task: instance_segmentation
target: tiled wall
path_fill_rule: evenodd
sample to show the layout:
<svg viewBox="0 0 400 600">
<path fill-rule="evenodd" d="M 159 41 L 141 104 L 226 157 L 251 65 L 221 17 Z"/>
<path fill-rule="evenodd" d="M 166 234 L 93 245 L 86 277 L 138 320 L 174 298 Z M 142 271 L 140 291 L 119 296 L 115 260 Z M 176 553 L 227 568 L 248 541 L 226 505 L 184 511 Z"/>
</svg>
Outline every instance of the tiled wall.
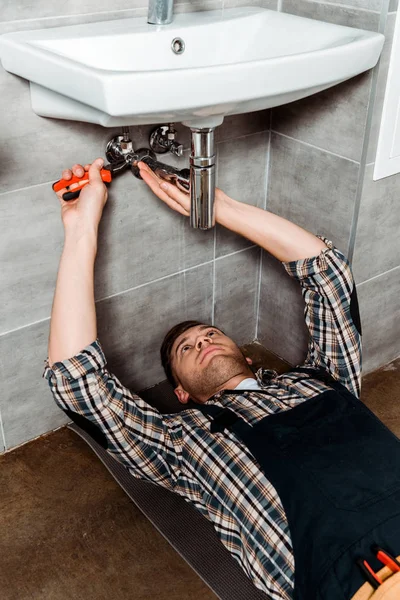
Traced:
<svg viewBox="0 0 400 600">
<path fill-rule="evenodd" d="M 218 228 L 206 232 L 191 229 L 186 219 L 163 204 L 139 181 L 128 173 L 112 182 L 100 227 L 95 273 L 95 295 L 99 337 L 108 359 L 108 366 L 126 386 L 137 390 L 165 379 L 159 357 L 159 348 L 165 332 L 177 322 L 190 318 L 216 322 L 241 344 L 255 339 L 259 277 L 260 249 Z M 31 109 L 28 82 L 0 69 L 0 95 L 3 109 L 0 114 L 1 145 L 0 192 L 2 231 L 0 246 L 2 281 L 0 288 L 0 367 L 1 371 L 0 422 L 0 451 L 7 450 L 66 423 L 67 419 L 54 403 L 46 381 L 41 377 L 47 350 L 51 310 L 63 240 L 63 231 L 59 204 L 51 189 L 51 183 L 60 177 L 62 169 L 77 162 L 85 163 L 104 153 L 107 140 L 121 131 L 85 123 L 39 118 Z M 264 207 L 266 195 L 266 168 L 268 156 L 270 112 L 262 111 L 254 114 L 229 117 L 217 131 L 218 185 L 236 198 Z M 0 33 L 106 19 L 146 15 L 146 0 L 116 0 L 87 0 L 81 3 L 71 0 L 59 4 L 48 0 L 32 3 L 19 0 L 0 12 Z M 130 128 L 135 148 L 148 146 L 149 126 Z M 176 2 L 175 11 L 209 9 L 222 6 L 221 1 L 188 4 Z M 179 138 L 189 148 L 189 130 L 178 124 Z M 170 156 L 164 160 L 175 162 L 176 158 Z"/>
<path fill-rule="evenodd" d="M 293 221 L 314 233 L 324 235 L 349 257 L 357 285 L 363 333 L 363 374 L 368 373 L 400 355 L 400 239 L 398 233 L 400 225 L 400 174 L 374 182 L 372 178 L 378 134 L 397 7 L 396 1 L 380 0 L 348 0 L 342 3 L 330 1 L 326 3 L 303 0 L 283 0 L 283 10 L 298 15 L 385 33 L 386 40 L 380 61 L 376 68 L 337 86 L 305 99 L 272 110 L 272 117 L 267 209 Z M 298 285 L 289 280 L 278 262 L 263 251 L 259 326 L 258 337 L 265 345 L 290 362 L 301 363 L 307 351 L 308 332 L 303 322 L 303 302 Z"/>
<path fill-rule="evenodd" d="M 189 229 L 187 220 L 161 203 L 141 182 L 127 174 L 113 182 L 101 222 L 95 272 L 95 295 L 99 336 L 108 360 L 108 366 L 128 388 L 139 389 L 164 379 L 158 352 L 162 337 L 170 326 L 186 318 L 213 320 L 240 344 L 259 338 L 273 351 L 294 362 L 303 358 L 307 338 L 299 289 L 275 259 L 260 250 L 220 227 L 206 232 Z M 314 232 L 325 234 L 353 256 L 363 321 L 366 362 L 370 369 L 393 357 L 395 339 L 391 320 L 396 308 L 399 260 L 394 251 L 393 200 L 385 205 L 382 220 L 383 240 L 375 228 L 370 236 L 369 212 L 374 216 L 376 201 L 396 187 L 387 180 L 371 184 L 371 166 L 366 167 L 365 134 L 372 122 L 370 145 L 376 143 L 370 98 L 377 87 L 372 71 L 311 98 L 272 111 L 272 132 L 270 110 L 227 118 L 217 132 L 218 186 L 233 197 L 275 211 Z M 68 422 L 54 403 L 42 373 L 47 350 L 51 308 L 64 237 L 59 205 L 51 190 L 51 183 L 60 177 L 62 169 L 76 162 L 87 162 L 103 154 L 108 139 L 121 131 L 84 123 L 40 118 L 30 108 L 29 83 L 0 69 L 0 83 L 2 143 L 0 147 L 0 200 L 2 213 L 0 311 L 0 449 L 10 449 Z M 8 4 L 0 16 L 0 33 L 147 14 L 144 0 L 96 0 L 28 3 L 20 0 Z M 281 10 L 375 30 L 384 22 L 389 28 L 393 14 L 382 20 L 380 0 L 354 0 L 346 6 L 298 0 L 283 0 Z M 223 0 L 186 3 L 177 1 L 175 11 L 208 10 L 222 6 Z M 130 128 L 135 147 L 148 145 L 149 126 Z M 277 0 L 233 0 L 224 6 L 251 4 L 277 9 Z M 189 132 L 178 124 L 179 137 L 188 149 Z M 369 162 L 375 159 L 371 148 Z"/>
</svg>

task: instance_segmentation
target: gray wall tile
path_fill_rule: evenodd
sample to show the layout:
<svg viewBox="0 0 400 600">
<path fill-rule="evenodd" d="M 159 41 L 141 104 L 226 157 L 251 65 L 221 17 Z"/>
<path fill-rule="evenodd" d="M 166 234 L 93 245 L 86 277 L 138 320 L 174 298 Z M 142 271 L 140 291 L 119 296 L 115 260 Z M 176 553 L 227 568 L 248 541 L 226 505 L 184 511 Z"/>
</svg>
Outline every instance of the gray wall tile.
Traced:
<svg viewBox="0 0 400 600">
<path fill-rule="evenodd" d="M 28 2 L 24 0 L 19 0 L 15 2 L 12 0 L 5 0 L 5 6 L 3 1 L 0 17 L 1 22 L 17 21 L 31 19 L 47 19 L 56 17 L 92 14 L 107 14 L 117 11 L 125 11 L 137 8 L 147 8 L 148 4 L 146 0 L 114 0 L 111 6 L 109 0 L 84 0 L 84 3 L 77 0 L 70 0 L 60 3 L 55 3 L 50 0 L 42 0 L 39 2 Z M 210 4 L 207 0 L 194 2 L 196 9 L 200 8 L 204 5 Z M 176 0 L 176 4 L 189 4 L 184 0 Z M 222 0 L 218 0 L 218 4 L 222 7 Z"/>
<path fill-rule="evenodd" d="M 18 329 L 4 336 L 0 336 L 0 363 L 2 367 L 2 394 L 0 400 L 0 408 L 3 422 L 6 446 L 7 450 L 63 425 L 69 421 L 65 414 L 56 406 L 48 389 L 47 380 L 42 378 L 47 351 L 49 330 L 49 321 L 44 321 L 25 328 Z"/>
<path fill-rule="evenodd" d="M 113 136 L 113 130 L 86 123 L 41 118 L 34 113 L 31 107 L 29 86 L 26 80 L 10 74 L 0 67 L 0 93 L 3 103 L 7 110 L 1 112 L 0 119 L 3 140 L 7 140 L 7 148 L 3 145 L 0 151 L 1 161 L 0 193 L 7 191 L 41 183 L 54 181 L 59 178 L 63 169 L 77 162 L 90 162 L 96 157 L 104 154 L 107 141 Z"/>
<path fill-rule="evenodd" d="M 270 350 L 293 365 L 301 364 L 306 357 L 309 335 L 304 316 L 304 303 L 299 283 L 289 276 L 280 261 L 270 254 L 263 250 L 262 255 L 261 288 L 260 293 L 260 307 L 258 327 L 258 339 Z"/>
<path fill-rule="evenodd" d="M 369 136 L 367 159 L 366 160 L 367 164 L 375 161 L 381 119 L 385 93 L 392 46 L 396 17 L 396 13 L 388 15 L 384 32 L 385 37 L 385 41 L 378 65 L 374 68 L 378 70 L 371 128 Z"/>
<path fill-rule="evenodd" d="M 214 247 L 214 230 L 205 231 L 190 228 L 189 219 L 175 212 L 156 197 L 143 182 L 134 178 L 128 173 L 124 179 L 115 180 L 115 186 L 110 192 L 110 204 L 107 203 L 105 218 L 100 224 L 99 234 L 105 243 L 99 245 L 96 272 L 99 276 L 96 287 L 97 297 L 101 298 L 117 291 L 124 290 L 213 259 Z"/>
<path fill-rule="evenodd" d="M 251 341 L 255 338 L 258 281 L 259 271 L 260 248 L 254 247 L 217 260 L 215 264 L 215 325 L 219 327 L 239 345 Z"/>
<path fill-rule="evenodd" d="M 185 2 L 185 0 L 178 0 L 174 5 L 174 14 L 185 12 L 200 12 L 204 11 L 215 10 L 223 8 L 223 0 L 200 0 L 192 2 Z"/>
<path fill-rule="evenodd" d="M 332 3 L 327 4 L 305 0 L 283 0 L 282 11 L 300 16 L 347 26 L 374 31 L 378 31 L 379 26 L 380 12 L 372 12 L 339 4 L 334 6 Z M 346 4 L 351 4 L 351 2 L 346 2 Z M 372 3 L 376 0 L 370 0 Z"/>
<path fill-rule="evenodd" d="M 84 23 L 98 22 L 108 20 L 118 20 L 124 18 L 135 18 L 147 15 L 147 6 L 140 8 L 130 8 L 126 10 L 105 12 L 90 12 L 86 14 L 70 14 L 59 16 L 19 20 L 4 21 L 0 23 L 0 34 L 19 31 L 45 29 L 55 27 L 60 27 Z"/>
<path fill-rule="evenodd" d="M 222 125 L 215 129 L 215 139 L 217 143 L 260 132 L 269 130 L 270 126 L 270 109 L 235 115 L 229 115 L 225 117 Z"/>
<path fill-rule="evenodd" d="M 329 4 L 341 5 L 346 4 L 346 6 L 353 7 L 357 9 L 367 10 L 371 11 L 380 12 L 383 2 L 388 0 L 346 0 L 346 3 L 342 0 L 329 0 Z"/>
<path fill-rule="evenodd" d="M 114 0 L 111 7 L 108 0 L 84 0 L 84 3 L 77 0 L 70 0 L 60 3 L 55 3 L 50 0 L 42 0 L 39 2 L 28 2 L 25 0 L 5 0 L 2 5 L 2 9 L 0 17 L 1 21 L 7 21 L 45 18 L 79 14 L 108 12 L 110 8 L 114 11 L 146 6 L 145 0 Z"/>
<path fill-rule="evenodd" d="M 107 11 L 75 13 L 71 14 L 69 10 L 65 13 L 57 13 L 59 16 L 39 17 L 18 20 L 10 20 L 0 21 L 0 34 L 17 31 L 42 29 L 54 27 L 60 27 L 84 23 L 96 22 L 112 20 L 118 20 L 126 18 L 135 18 L 147 16 L 148 8 L 148 3 L 138 0 L 135 4 L 141 8 L 134 7 L 135 3 L 126 3 L 128 8 L 119 10 L 112 6 L 113 10 Z M 215 10 L 222 7 L 222 0 L 201 0 L 187 3 L 183 0 L 178 0 L 174 7 L 174 13 L 191 12 L 199 12 L 205 10 Z"/>
<path fill-rule="evenodd" d="M 97 304 L 98 335 L 107 355 L 111 371 L 115 373 L 125 385 L 135 390 L 139 390 L 166 379 L 160 362 L 159 351 L 163 339 L 168 330 L 179 322 L 189 319 L 194 319 L 211 323 L 212 313 L 213 267 L 210 263 L 164 279 L 135 290 L 102 301 Z"/>
<path fill-rule="evenodd" d="M 389 12 L 396 12 L 398 9 L 398 0 L 390 0 L 389 5 Z"/>
<path fill-rule="evenodd" d="M 218 167 L 217 186 L 223 190 L 228 196 L 245 203 L 264 208 L 266 191 L 266 181 L 269 139 L 269 132 L 261 133 L 218 144 Z M 236 234 L 221 226 L 217 225 L 216 236 L 216 256 L 221 256 L 252 245 L 252 242 L 243 237 Z"/>
<path fill-rule="evenodd" d="M 363 283 L 357 287 L 363 335 L 363 371 L 364 375 L 386 364 L 400 355 L 400 267 Z"/>
<path fill-rule="evenodd" d="M 399 207 L 400 174 L 395 175 L 375 181 L 372 180 L 374 165 L 369 165 L 366 169 L 364 179 L 361 202 L 358 220 L 353 261 L 353 268 L 356 280 L 360 283 L 396 267 L 400 265 L 400 214 Z"/>
<path fill-rule="evenodd" d="M 301 143 L 277 134 L 272 134 L 268 192 L 267 197 L 267 209 L 291 221 L 313 233 L 324 235 L 334 243 L 338 248 L 347 253 L 351 225 L 352 221 L 359 168 L 358 164 Z"/>
<path fill-rule="evenodd" d="M 2 284 L 0 288 L 0 334 L 48 317 L 50 314 L 56 281 L 58 265 L 63 245 L 63 231 L 58 200 L 49 185 L 28 188 L 15 192 L 0 195 L 0 204 L 2 213 L 3 233 L 0 239 L 0 253 L 2 268 Z"/>
<path fill-rule="evenodd" d="M 272 10 L 277 10 L 278 0 L 224 0 L 224 8 L 228 8 L 236 6 L 242 7 L 243 6 L 255 6 L 264 8 Z"/>
<path fill-rule="evenodd" d="M 180 215 L 161 202 L 147 187 L 145 183 L 135 178 L 128 172 L 115 179 L 109 190 L 109 196 L 99 228 L 98 247 L 95 270 L 95 299 L 100 299 L 213 259 L 214 247 L 214 231 L 195 230 L 189 227 L 189 219 Z M 0 255 L 4 263 L 3 284 L 0 288 L 0 332 L 27 325 L 50 315 L 57 275 L 58 266 L 62 251 L 64 236 L 59 202 L 48 184 L 0 195 L 3 218 L 3 235 L 0 241 Z"/>
<path fill-rule="evenodd" d="M 96 304 L 98 335 L 108 362 L 107 368 L 118 376 L 126 387 L 138 390 L 166 378 L 159 360 L 159 350 L 163 337 L 169 328 L 181 320 L 196 318 L 207 321 L 211 321 L 212 291 L 212 265 L 209 264 L 100 302 Z M 67 418 L 54 402 L 46 380 L 41 378 L 47 351 L 50 321 L 46 320 L 31 326 L 19 329 L 0 337 L 0 360 L 3 370 L 2 376 L 3 392 L 0 403 L 5 433 L 7 450 L 68 422 Z"/>
<path fill-rule="evenodd" d="M 269 130 L 270 126 L 270 109 L 265 110 L 226 116 L 222 124 L 215 129 L 215 143 L 217 144 L 230 140 L 234 140 L 238 138 Z M 191 133 L 189 128 L 179 123 L 174 124 L 177 134 L 176 138 L 189 152 L 185 155 L 187 167 L 189 164 L 189 159 L 191 144 Z M 179 166 L 174 156 L 167 154 L 157 157 L 162 161 Z M 143 139 L 143 145 L 148 147 L 148 139 Z M 149 131 L 156 127 L 156 125 L 149 126 Z M 143 128 L 141 128 L 144 134 L 147 131 Z M 136 128 L 130 128 L 134 131 Z"/>
<path fill-rule="evenodd" d="M 272 109 L 272 130 L 277 131 L 353 160 L 360 161 L 362 152 L 371 83 L 371 72 L 369 71 L 331 88 L 298 101 Z"/>
<path fill-rule="evenodd" d="M 262 264 L 261 295 L 258 338 L 267 348 L 294 365 L 299 365 L 304 362 L 307 352 L 309 333 L 304 320 L 304 303 L 298 283 L 288 276 L 280 262 L 263 251 Z M 398 299 L 400 295 L 400 267 L 357 286 L 363 335 L 363 376 L 391 361 L 400 354 L 400 304 Z"/>
</svg>

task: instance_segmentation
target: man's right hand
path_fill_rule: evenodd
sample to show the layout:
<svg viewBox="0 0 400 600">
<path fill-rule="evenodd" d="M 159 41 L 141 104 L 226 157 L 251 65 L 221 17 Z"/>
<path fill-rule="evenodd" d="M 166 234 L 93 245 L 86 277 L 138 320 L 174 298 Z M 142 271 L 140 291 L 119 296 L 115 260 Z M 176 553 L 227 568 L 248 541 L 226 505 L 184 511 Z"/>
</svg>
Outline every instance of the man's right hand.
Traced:
<svg viewBox="0 0 400 600">
<path fill-rule="evenodd" d="M 107 189 L 100 175 L 100 171 L 104 163 L 103 158 L 98 158 L 90 165 L 88 164 L 84 167 L 78 164 L 74 165 L 71 170 L 67 169 L 62 172 L 62 179 L 69 180 L 74 175 L 80 177 L 87 171 L 89 183 L 83 187 L 78 198 L 70 201 L 64 201 L 61 196 L 67 191 L 65 188 L 61 190 L 56 194 L 60 201 L 61 207 L 61 216 L 65 229 L 69 231 L 82 232 L 86 230 L 97 231 L 104 207 L 107 201 L 108 193 Z M 78 184 L 73 184 L 70 188 L 72 192 Z"/>
<path fill-rule="evenodd" d="M 190 196 L 180 190 L 174 185 L 160 178 L 143 162 L 139 162 L 137 166 L 139 167 L 141 176 L 143 180 L 158 198 L 159 198 L 174 210 L 185 216 L 190 216 Z"/>
</svg>

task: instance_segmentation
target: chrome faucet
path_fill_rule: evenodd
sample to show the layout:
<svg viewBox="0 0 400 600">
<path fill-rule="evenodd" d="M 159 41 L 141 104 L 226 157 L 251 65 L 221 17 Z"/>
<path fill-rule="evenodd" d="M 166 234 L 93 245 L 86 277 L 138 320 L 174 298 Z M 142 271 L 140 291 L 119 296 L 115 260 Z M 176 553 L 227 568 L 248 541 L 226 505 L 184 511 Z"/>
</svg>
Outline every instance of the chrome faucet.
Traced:
<svg viewBox="0 0 400 600">
<path fill-rule="evenodd" d="M 165 25 L 171 23 L 173 19 L 173 0 L 149 0 L 148 9 L 148 15 L 147 22 L 150 24 Z"/>
</svg>

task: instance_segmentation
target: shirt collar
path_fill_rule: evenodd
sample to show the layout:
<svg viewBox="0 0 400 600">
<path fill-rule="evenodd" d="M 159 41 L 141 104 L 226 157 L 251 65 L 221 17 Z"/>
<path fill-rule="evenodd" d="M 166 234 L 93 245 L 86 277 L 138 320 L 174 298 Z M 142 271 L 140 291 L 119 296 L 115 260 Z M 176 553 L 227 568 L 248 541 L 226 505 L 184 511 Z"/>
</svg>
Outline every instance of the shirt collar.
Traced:
<svg viewBox="0 0 400 600">
<path fill-rule="evenodd" d="M 255 374 L 257 381 L 261 388 L 265 388 L 270 380 L 278 376 L 278 372 L 277 371 L 260 367 Z M 212 403 L 220 399 L 222 396 L 228 394 L 229 390 L 223 389 L 216 393 L 207 400 L 205 404 Z M 255 389 L 254 392 L 258 392 Z"/>
</svg>

